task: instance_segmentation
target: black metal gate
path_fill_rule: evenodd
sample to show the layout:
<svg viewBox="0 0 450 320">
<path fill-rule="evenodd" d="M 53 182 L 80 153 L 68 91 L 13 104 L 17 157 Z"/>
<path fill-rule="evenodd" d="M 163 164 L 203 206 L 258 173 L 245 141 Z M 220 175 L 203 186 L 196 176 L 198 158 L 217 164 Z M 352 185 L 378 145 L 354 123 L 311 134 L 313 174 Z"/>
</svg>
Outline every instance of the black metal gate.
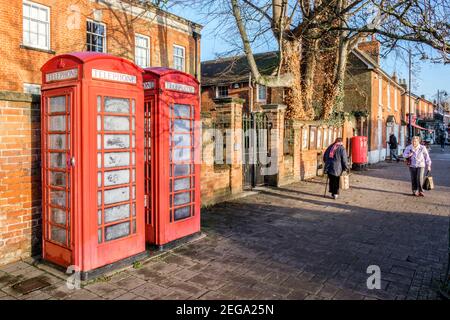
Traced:
<svg viewBox="0 0 450 320">
<path fill-rule="evenodd" d="M 268 165 L 266 160 L 270 155 L 270 132 L 271 126 L 266 113 L 245 113 L 242 118 L 243 136 L 243 185 L 244 189 L 250 189 L 254 187 L 263 185 L 266 183 L 264 174 L 262 169 Z"/>
</svg>

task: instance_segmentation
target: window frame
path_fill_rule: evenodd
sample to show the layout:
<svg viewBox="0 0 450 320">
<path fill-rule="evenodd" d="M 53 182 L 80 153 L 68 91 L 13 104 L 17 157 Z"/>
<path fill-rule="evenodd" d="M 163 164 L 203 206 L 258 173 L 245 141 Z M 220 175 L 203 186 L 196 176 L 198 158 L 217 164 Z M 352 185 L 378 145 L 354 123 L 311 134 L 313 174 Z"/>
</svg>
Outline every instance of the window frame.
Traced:
<svg viewBox="0 0 450 320">
<path fill-rule="evenodd" d="M 398 91 L 396 87 L 394 85 L 394 111 L 398 111 Z"/>
<path fill-rule="evenodd" d="M 136 33 L 135 34 L 135 51 L 134 62 L 139 66 L 142 68 L 147 68 L 151 66 L 151 46 L 150 37 L 142 34 Z M 137 43 L 136 40 L 137 37 L 145 38 L 147 41 L 147 49 L 146 47 L 147 53 L 147 59 L 145 67 L 138 64 L 136 59 L 137 55 L 137 50 L 138 48 L 136 44 Z M 140 49 L 144 49 L 143 47 L 139 47 Z"/>
<path fill-rule="evenodd" d="M 216 88 L 216 98 L 220 98 L 229 97 L 229 86 L 225 85 L 217 85 Z M 224 95 L 221 95 L 220 92 L 221 92 L 220 88 L 226 88 L 226 93 L 228 94 Z"/>
<path fill-rule="evenodd" d="M 390 110 L 391 110 L 391 85 L 389 81 L 388 80 L 387 87 L 387 109 Z"/>
<path fill-rule="evenodd" d="M 185 72 L 186 68 L 186 48 L 182 46 L 175 44 L 173 44 L 173 53 L 172 57 L 173 61 L 173 68 L 180 71 Z M 183 53 L 183 55 L 182 60 L 183 58 L 182 68 L 181 70 L 176 67 L 175 62 L 175 57 L 179 57 L 178 58 L 181 56 L 176 56 L 175 53 L 175 48 L 180 49 L 182 49 Z"/>
<path fill-rule="evenodd" d="M 42 4 L 27 0 L 23 0 L 22 3 L 22 44 L 25 46 L 38 49 L 45 50 L 50 50 L 51 46 L 51 8 Z M 48 20 L 46 23 L 46 33 L 48 38 L 47 41 L 47 46 L 43 47 L 45 46 L 34 45 L 29 42 L 25 42 L 25 35 L 24 22 L 25 18 L 29 21 L 34 20 L 38 21 L 38 23 L 42 23 L 42 21 L 40 20 L 34 19 L 30 17 L 25 17 L 24 6 L 25 5 L 29 5 L 31 10 L 31 6 L 34 6 L 40 9 L 44 9 L 47 10 Z M 37 33 L 38 39 L 39 37 L 39 33 Z M 29 32 L 31 31 L 31 25 L 30 27 L 30 31 Z"/>
<path fill-rule="evenodd" d="M 262 85 L 258 84 L 257 85 L 256 89 L 257 91 L 257 102 L 266 102 L 267 100 L 267 86 Z M 265 88 L 265 98 L 263 99 L 260 98 L 260 90 L 261 88 Z"/>
<path fill-rule="evenodd" d="M 94 52 L 107 53 L 107 26 L 105 23 L 101 22 L 91 19 L 86 19 L 86 51 L 90 52 Z M 98 36 L 99 35 L 88 31 L 87 26 L 87 24 L 88 22 L 98 24 L 103 26 L 104 28 L 104 38 L 103 51 L 91 51 L 87 50 L 88 48 L 88 34 L 94 35 Z"/>
</svg>

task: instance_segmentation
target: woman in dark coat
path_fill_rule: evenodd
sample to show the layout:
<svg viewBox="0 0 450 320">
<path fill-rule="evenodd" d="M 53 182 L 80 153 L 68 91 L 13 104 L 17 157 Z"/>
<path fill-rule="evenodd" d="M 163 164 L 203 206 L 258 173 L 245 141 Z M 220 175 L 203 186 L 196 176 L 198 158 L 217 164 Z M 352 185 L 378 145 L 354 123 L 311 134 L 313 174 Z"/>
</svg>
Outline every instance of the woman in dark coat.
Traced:
<svg viewBox="0 0 450 320">
<path fill-rule="evenodd" d="M 329 180 L 329 191 L 334 199 L 338 199 L 339 189 L 340 177 L 344 171 L 346 171 L 349 169 L 347 160 L 348 156 L 342 142 L 342 138 L 337 138 L 333 144 L 328 147 L 324 154 L 323 158 L 325 165 L 325 173 L 328 174 Z"/>
</svg>

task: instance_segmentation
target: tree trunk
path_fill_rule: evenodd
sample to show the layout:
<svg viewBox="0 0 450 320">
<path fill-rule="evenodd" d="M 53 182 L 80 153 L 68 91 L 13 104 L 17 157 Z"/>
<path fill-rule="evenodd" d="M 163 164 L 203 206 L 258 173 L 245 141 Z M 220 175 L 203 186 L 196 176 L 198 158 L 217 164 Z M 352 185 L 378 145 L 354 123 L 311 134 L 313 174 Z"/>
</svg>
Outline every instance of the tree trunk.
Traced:
<svg viewBox="0 0 450 320">
<path fill-rule="evenodd" d="M 284 49 L 283 72 L 292 74 L 292 85 L 288 88 L 285 100 L 287 105 L 286 117 L 289 119 L 300 120 L 312 120 L 314 117 L 314 112 L 312 108 L 304 106 L 301 81 L 301 43 L 297 40 L 284 40 L 283 47 Z"/>
<path fill-rule="evenodd" d="M 302 64 L 301 69 L 303 73 L 302 76 L 302 87 L 304 99 L 303 98 L 303 103 L 306 109 L 314 110 L 313 101 L 315 90 L 315 78 L 317 62 L 317 57 L 318 45 L 319 41 L 316 39 L 310 39 L 307 35 L 302 43 L 302 49 L 303 53 Z"/>
</svg>

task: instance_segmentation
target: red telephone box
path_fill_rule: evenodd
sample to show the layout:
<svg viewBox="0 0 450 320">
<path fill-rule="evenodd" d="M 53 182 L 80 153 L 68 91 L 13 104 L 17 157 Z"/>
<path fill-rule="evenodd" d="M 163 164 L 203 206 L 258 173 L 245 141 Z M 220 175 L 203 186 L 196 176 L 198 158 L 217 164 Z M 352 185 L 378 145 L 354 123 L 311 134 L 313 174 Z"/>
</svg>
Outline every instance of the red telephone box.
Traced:
<svg viewBox="0 0 450 320">
<path fill-rule="evenodd" d="M 142 69 L 127 60 L 105 54 L 84 52 L 55 56 L 42 67 L 42 166 L 43 188 L 43 259 L 64 266 L 74 265 L 84 272 L 93 270 L 119 260 L 137 255 L 145 251 L 144 200 L 144 165 L 143 161 L 144 147 L 144 112 L 140 106 L 143 105 Z"/>
<path fill-rule="evenodd" d="M 200 140 L 200 128 L 198 124 L 200 119 L 199 92 L 199 85 L 197 80 L 190 75 L 179 71 L 166 68 L 147 68 L 144 74 L 145 108 L 145 142 L 146 228 L 146 239 L 149 243 L 160 246 L 200 231 L 200 153 L 201 149 Z"/>
</svg>

